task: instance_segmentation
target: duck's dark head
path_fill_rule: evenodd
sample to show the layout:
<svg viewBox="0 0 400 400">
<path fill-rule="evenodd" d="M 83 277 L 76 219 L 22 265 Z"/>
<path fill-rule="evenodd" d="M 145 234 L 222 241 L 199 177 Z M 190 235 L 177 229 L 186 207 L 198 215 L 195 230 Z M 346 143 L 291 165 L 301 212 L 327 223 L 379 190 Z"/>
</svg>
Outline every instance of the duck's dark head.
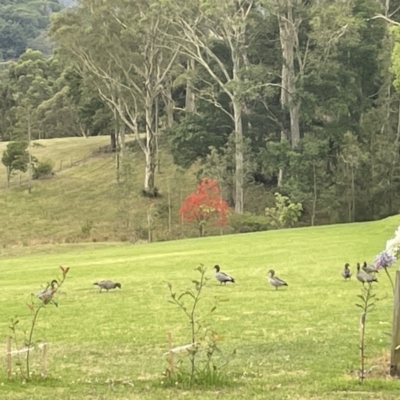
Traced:
<svg viewBox="0 0 400 400">
<path fill-rule="evenodd" d="M 349 263 L 346 263 L 344 267 L 346 269 L 348 269 L 350 265 Z"/>
<path fill-rule="evenodd" d="M 271 269 L 271 270 L 268 271 L 268 276 L 269 274 L 272 278 L 274 276 L 275 272 L 275 271 Z"/>
<path fill-rule="evenodd" d="M 50 284 L 50 286 L 53 288 L 56 286 L 54 285 L 58 285 L 58 281 L 54 279 L 53 279 Z"/>
<path fill-rule="evenodd" d="M 360 271 L 360 263 L 357 263 L 357 270 Z"/>
<path fill-rule="evenodd" d="M 220 270 L 220 266 L 219 265 L 215 265 L 214 268 L 216 271 L 217 272 L 221 271 Z"/>
<path fill-rule="evenodd" d="M 117 288 L 117 287 L 121 289 L 121 284 L 119 283 L 115 283 L 115 288 Z"/>
</svg>

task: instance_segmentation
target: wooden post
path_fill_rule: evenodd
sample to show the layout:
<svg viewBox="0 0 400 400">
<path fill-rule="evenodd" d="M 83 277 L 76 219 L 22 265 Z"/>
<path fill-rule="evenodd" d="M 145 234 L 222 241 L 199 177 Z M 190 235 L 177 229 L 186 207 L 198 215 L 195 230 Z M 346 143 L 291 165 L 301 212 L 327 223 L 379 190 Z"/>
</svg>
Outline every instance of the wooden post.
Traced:
<svg viewBox="0 0 400 400">
<path fill-rule="evenodd" d="M 46 369 L 47 351 L 47 343 L 45 342 L 42 347 L 42 373 L 42 377 L 45 377 L 46 375 Z"/>
<path fill-rule="evenodd" d="M 168 358 L 169 366 L 169 370 L 170 374 L 174 374 L 174 353 L 170 350 L 172 350 L 172 337 L 171 332 L 169 332 L 167 333 L 169 352 L 169 360 Z"/>
<path fill-rule="evenodd" d="M 11 379 L 12 373 L 12 364 L 11 345 L 11 340 L 12 340 L 11 336 L 7 336 L 6 343 L 6 363 L 7 373 L 8 379 Z"/>
<path fill-rule="evenodd" d="M 390 375 L 393 377 L 400 377 L 400 271 L 396 271 L 395 283 L 394 300 L 392 331 L 391 355 L 390 368 Z"/>
</svg>

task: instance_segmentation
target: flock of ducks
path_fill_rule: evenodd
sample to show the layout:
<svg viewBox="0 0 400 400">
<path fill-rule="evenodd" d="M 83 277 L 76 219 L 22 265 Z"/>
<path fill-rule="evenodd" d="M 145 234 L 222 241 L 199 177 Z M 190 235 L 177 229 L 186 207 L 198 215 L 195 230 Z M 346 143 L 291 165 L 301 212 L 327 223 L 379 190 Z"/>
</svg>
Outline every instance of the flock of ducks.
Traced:
<svg viewBox="0 0 400 400">
<path fill-rule="evenodd" d="M 379 272 L 377 268 L 373 265 L 368 264 L 365 260 L 362 267 L 361 267 L 360 263 L 357 263 L 357 272 L 356 276 L 359 281 L 364 284 L 367 283 L 378 282 L 375 274 Z M 219 265 L 214 265 L 215 273 L 215 278 L 222 284 L 226 285 L 227 282 L 235 283 L 234 278 L 226 273 L 221 271 Z M 276 290 L 282 286 L 289 286 L 286 282 L 275 275 L 275 270 L 269 270 L 267 275 L 268 281 Z M 342 272 L 342 277 L 346 280 L 351 280 L 352 274 L 349 263 L 346 263 Z"/>
<path fill-rule="evenodd" d="M 222 286 L 222 284 L 226 285 L 227 282 L 235 283 L 235 281 L 233 277 L 220 270 L 220 266 L 219 265 L 215 265 L 214 267 L 215 271 L 215 278 L 219 281 Z M 275 271 L 271 269 L 271 270 L 268 271 L 268 281 L 277 291 L 278 287 L 284 286 L 288 286 L 288 284 L 284 281 L 275 275 Z"/>
<path fill-rule="evenodd" d="M 367 283 L 378 282 L 378 281 L 374 274 L 378 273 L 378 269 L 374 265 L 369 265 L 364 261 L 362 268 L 358 262 L 357 265 L 357 272 L 356 276 L 358 280 L 364 284 Z M 57 281 L 53 280 L 49 287 L 38 293 L 36 297 L 45 302 L 52 300 Z M 214 265 L 215 273 L 215 278 L 222 284 L 226 285 L 227 282 L 235 283 L 234 278 L 225 272 L 222 272 L 219 265 Z M 268 271 L 267 276 L 268 281 L 276 290 L 280 287 L 289 285 L 286 282 L 275 275 L 275 271 L 272 269 Z M 104 280 L 93 283 L 100 288 L 100 294 L 104 288 L 108 292 L 109 290 L 117 288 L 121 289 L 121 284 L 118 282 L 114 282 L 110 280 Z M 352 274 L 349 263 L 346 263 L 342 272 L 342 276 L 346 281 L 351 280 Z"/>
<path fill-rule="evenodd" d="M 367 264 L 365 260 L 362 267 L 361 268 L 360 263 L 357 263 L 357 272 L 356 276 L 359 281 L 363 283 L 363 285 L 366 283 L 378 282 L 377 278 L 376 278 L 375 274 L 379 272 L 377 268 L 375 266 Z M 342 269 L 342 275 L 345 280 L 351 280 L 352 273 L 351 272 L 349 263 L 345 263 L 343 271 Z"/>
</svg>

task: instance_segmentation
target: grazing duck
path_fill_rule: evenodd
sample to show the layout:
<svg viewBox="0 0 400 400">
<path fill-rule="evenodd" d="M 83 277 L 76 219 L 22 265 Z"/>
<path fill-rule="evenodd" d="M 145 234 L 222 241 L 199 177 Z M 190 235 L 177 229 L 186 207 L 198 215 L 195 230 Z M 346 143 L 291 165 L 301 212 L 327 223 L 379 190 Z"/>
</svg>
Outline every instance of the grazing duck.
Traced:
<svg viewBox="0 0 400 400">
<path fill-rule="evenodd" d="M 230 282 L 235 283 L 235 282 L 234 278 L 225 273 L 221 271 L 220 272 L 220 267 L 219 265 L 215 265 L 214 267 L 215 271 L 215 277 L 221 284 L 223 283 L 226 285 L 227 282 Z"/>
<path fill-rule="evenodd" d="M 363 271 L 364 271 L 369 274 L 374 273 L 378 273 L 378 269 L 375 266 L 367 264 L 367 263 L 365 260 L 362 267 Z"/>
<path fill-rule="evenodd" d="M 117 282 L 115 282 L 108 280 L 102 280 L 104 281 L 95 282 L 94 285 L 96 285 L 100 287 L 100 292 L 104 289 L 108 290 L 117 288 L 117 287 L 121 289 L 121 284 Z"/>
<path fill-rule="evenodd" d="M 352 273 L 351 272 L 349 268 L 349 263 L 347 263 L 344 265 L 344 269 L 342 271 L 342 275 L 345 280 L 349 279 L 351 280 Z"/>
<path fill-rule="evenodd" d="M 268 271 L 268 280 L 270 284 L 276 288 L 276 290 L 281 286 L 288 286 L 288 284 L 286 282 L 279 278 L 275 276 L 275 271 L 271 269 L 271 270 Z"/>
<path fill-rule="evenodd" d="M 364 284 L 366 283 L 364 282 L 370 283 L 374 282 L 378 282 L 376 278 L 376 277 L 373 276 L 364 271 L 361 271 L 360 268 L 360 263 L 357 263 L 357 279 Z"/>
<path fill-rule="evenodd" d="M 52 301 L 57 307 L 57 303 L 53 300 L 54 293 L 55 293 L 57 289 L 56 286 L 58 283 L 58 281 L 54 279 L 55 280 L 52 280 L 50 284 L 48 284 L 46 288 L 36 294 L 36 297 L 40 299 L 44 304 L 48 304 Z"/>
</svg>

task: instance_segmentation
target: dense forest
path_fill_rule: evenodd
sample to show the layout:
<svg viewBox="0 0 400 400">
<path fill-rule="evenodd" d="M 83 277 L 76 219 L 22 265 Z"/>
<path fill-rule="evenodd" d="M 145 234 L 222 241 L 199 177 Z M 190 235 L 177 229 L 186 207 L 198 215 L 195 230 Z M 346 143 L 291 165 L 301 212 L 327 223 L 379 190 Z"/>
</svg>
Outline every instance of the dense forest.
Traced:
<svg viewBox="0 0 400 400">
<path fill-rule="evenodd" d="M 237 215 L 262 214 L 276 191 L 303 207 L 302 224 L 317 224 L 375 219 L 398 213 L 400 208 L 400 101 L 397 89 L 400 83 L 400 10 L 400 0 L 208 0 L 138 0 L 134 2 L 125 0 L 81 0 L 76 2 L 0 0 L 0 53 L 4 61 L 0 73 L 0 140 L 25 140 L 28 125 L 31 139 L 73 136 L 110 135 L 112 148 L 123 160 L 127 157 L 125 133 L 135 133 L 139 148 L 145 155 L 143 194 L 158 196 L 156 166 L 159 145 L 169 149 L 177 166 L 185 169 L 197 164 L 199 177 L 217 178 L 225 199 Z"/>
<path fill-rule="evenodd" d="M 52 47 L 47 34 L 47 30 L 51 14 L 62 9 L 62 5 L 56 0 L 41 0 L 37 1 L 15 0 L 0 0 L 0 60 L 16 60 L 28 47 L 42 51 L 46 57 L 51 55 Z"/>
</svg>

